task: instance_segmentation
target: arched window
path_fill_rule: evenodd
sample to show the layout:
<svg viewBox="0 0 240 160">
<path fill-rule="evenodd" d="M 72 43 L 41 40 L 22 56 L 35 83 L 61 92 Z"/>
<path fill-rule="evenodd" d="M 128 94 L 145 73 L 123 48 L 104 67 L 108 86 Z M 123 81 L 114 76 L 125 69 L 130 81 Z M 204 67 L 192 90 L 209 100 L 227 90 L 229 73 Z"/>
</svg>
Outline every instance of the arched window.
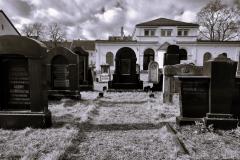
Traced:
<svg viewBox="0 0 240 160">
<path fill-rule="evenodd" d="M 110 65 L 111 66 L 115 65 L 114 64 L 114 62 L 113 57 L 114 57 L 112 52 L 108 52 L 106 55 L 106 63 Z"/>
<path fill-rule="evenodd" d="M 187 53 L 186 49 L 181 48 L 179 51 L 180 56 L 180 60 L 187 60 Z"/>
<path fill-rule="evenodd" d="M 204 54 L 203 61 L 204 62 L 205 62 L 211 59 L 212 57 L 211 53 L 207 52 Z"/>
<path fill-rule="evenodd" d="M 223 52 L 225 53 L 222 53 L 223 56 L 227 58 L 227 53 Z"/>
<path fill-rule="evenodd" d="M 144 52 L 143 66 L 143 70 L 148 70 L 148 66 L 151 61 L 154 61 L 154 58 L 155 54 L 153 49 L 148 48 L 148 50 L 147 48 Z"/>
</svg>

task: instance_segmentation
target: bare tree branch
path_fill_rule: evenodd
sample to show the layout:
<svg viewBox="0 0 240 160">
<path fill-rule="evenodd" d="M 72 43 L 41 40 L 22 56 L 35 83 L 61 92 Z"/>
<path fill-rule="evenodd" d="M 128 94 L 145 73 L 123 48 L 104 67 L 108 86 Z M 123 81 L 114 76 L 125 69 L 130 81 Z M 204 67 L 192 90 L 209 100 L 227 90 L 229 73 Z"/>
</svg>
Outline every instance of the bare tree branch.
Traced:
<svg viewBox="0 0 240 160">
<path fill-rule="evenodd" d="M 221 0 L 214 0 L 209 3 L 203 8 L 201 10 L 197 15 L 198 21 L 201 27 L 200 33 L 200 37 L 204 37 L 209 40 L 225 41 L 234 39 L 238 34 L 240 26 L 240 10 L 237 6 L 230 7 L 224 4 L 223 4 Z"/>
</svg>

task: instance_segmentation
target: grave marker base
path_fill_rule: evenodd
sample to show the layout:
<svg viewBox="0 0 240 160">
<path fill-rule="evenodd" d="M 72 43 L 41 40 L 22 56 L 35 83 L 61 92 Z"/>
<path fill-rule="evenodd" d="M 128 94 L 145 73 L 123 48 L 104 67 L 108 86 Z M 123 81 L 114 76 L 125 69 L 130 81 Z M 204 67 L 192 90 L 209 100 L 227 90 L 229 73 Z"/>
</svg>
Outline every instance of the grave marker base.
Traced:
<svg viewBox="0 0 240 160">
<path fill-rule="evenodd" d="M 79 100 L 81 99 L 81 95 L 79 91 L 62 90 L 61 90 L 49 90 L 48 93 L 48 99 L 53 100 L 59 100 L 63 98 L 69 98 L 75 100 Z"/>
<path fill-rule="evenodd" d="M 204 119 L 204 122 L 206 126 L 214 125 L 213 126 L 213 128 L 216 129 L 221 129 L 226 130 L 233 129 L 237 128 L 238 124 L 238 119 L 233 118 L 233 115 L 231 114 L 221 114 L 211 113 L 207 113 L 207 115 Z"/>
<path fill-rule="evenodd" d="M 181 126 L 186 125 L 194 125 L 196 121 L 197 122 L 202 122 L 203 124 L 203 118 L 194 118 L 186 117 L 178 116 L 177 118 L 176 116 L 176 121 L 177 125 Z"/>
<path fill-rule="evenodd" d="M 21 111 L 17 112 L 17 111 L 12 112 L 10 111 L 0 111 L 0 128 L 9 129 L 13 129 L 11 128 L 18 129 L 22 129 L 27 127 L 38 128 L 44 128 L 51 127 L 52 124 L 51 119 L 51 113 L 50 111 L 44 112 L 39 112 Z"/>
</svg>

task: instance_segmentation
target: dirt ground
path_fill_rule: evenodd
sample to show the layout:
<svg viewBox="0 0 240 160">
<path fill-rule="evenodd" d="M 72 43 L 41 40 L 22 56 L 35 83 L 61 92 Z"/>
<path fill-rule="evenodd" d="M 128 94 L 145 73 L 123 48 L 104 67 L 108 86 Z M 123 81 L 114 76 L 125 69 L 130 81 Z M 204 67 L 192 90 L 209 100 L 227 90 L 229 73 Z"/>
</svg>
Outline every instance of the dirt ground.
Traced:
<svg viewBox="0 0 240 160">
<path fill-rule="evenodd" d="M 98 98 L 98 93 L 105 84 L 96 84 L 94 92 L 81 92 L 82 100 L 76 101 L 65 99 L 58 101 L 52 101 L 48 104 L 53 116 L 53 124 L 52 128 L 46 129 L 38 129 L 26 128 L 22 130 L 13 131 L 0 129 L 0 159 L 56 159 L 109 160 L 120 160 L 171 159 L 240 159 L 240 128 L 229 131 L 222 131 L 207 129 L 201 124 L 190 126 L 178 127 L 175 123 L 175 117 L 180 114 L 179 109 L 178 95 L 174 96 L 174 104 L 162 104 L 162 92 L 154 92 L 154 98 L 149 97 L 150 93 L 142 92 L 104 92 L 104 98 Z"/>
</svg>

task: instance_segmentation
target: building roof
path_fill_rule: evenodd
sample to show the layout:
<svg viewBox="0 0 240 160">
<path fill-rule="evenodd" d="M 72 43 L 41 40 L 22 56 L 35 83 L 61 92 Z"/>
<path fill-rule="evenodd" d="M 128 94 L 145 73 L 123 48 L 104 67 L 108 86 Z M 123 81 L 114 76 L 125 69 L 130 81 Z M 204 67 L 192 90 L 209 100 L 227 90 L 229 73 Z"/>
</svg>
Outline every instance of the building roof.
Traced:
<svg viewBox="0 0 240 160">
<path fill-rule="evenodd" d="M 95 49 L 95 41 L 93 40 L 73 40 L 72 45 L 71 43 L 71 48 L 80 47 L 85 50 L 89 50 L 94 51 Z"/>
<path fill-rule="evenodd" d="M 9 23 L 17 33 L 20 37 L 21 35 L 17 29 L 16 28 L 11 21 L 4 12 L 3 10 L 0 10 L 0 13 L 4 14 L 3 15 Z"/>
<path fill-rule="evenodd" d="M 190 23 L 179 21 L 169 19 L 163 18 L 159 18 L 157 19 L 156 19 L 149 21 L 137 24 L 136 26 L 138 27 L 153 26 L 185 26 L 198 27 L 199 25 L 194 23 Z"/>
</svg>

